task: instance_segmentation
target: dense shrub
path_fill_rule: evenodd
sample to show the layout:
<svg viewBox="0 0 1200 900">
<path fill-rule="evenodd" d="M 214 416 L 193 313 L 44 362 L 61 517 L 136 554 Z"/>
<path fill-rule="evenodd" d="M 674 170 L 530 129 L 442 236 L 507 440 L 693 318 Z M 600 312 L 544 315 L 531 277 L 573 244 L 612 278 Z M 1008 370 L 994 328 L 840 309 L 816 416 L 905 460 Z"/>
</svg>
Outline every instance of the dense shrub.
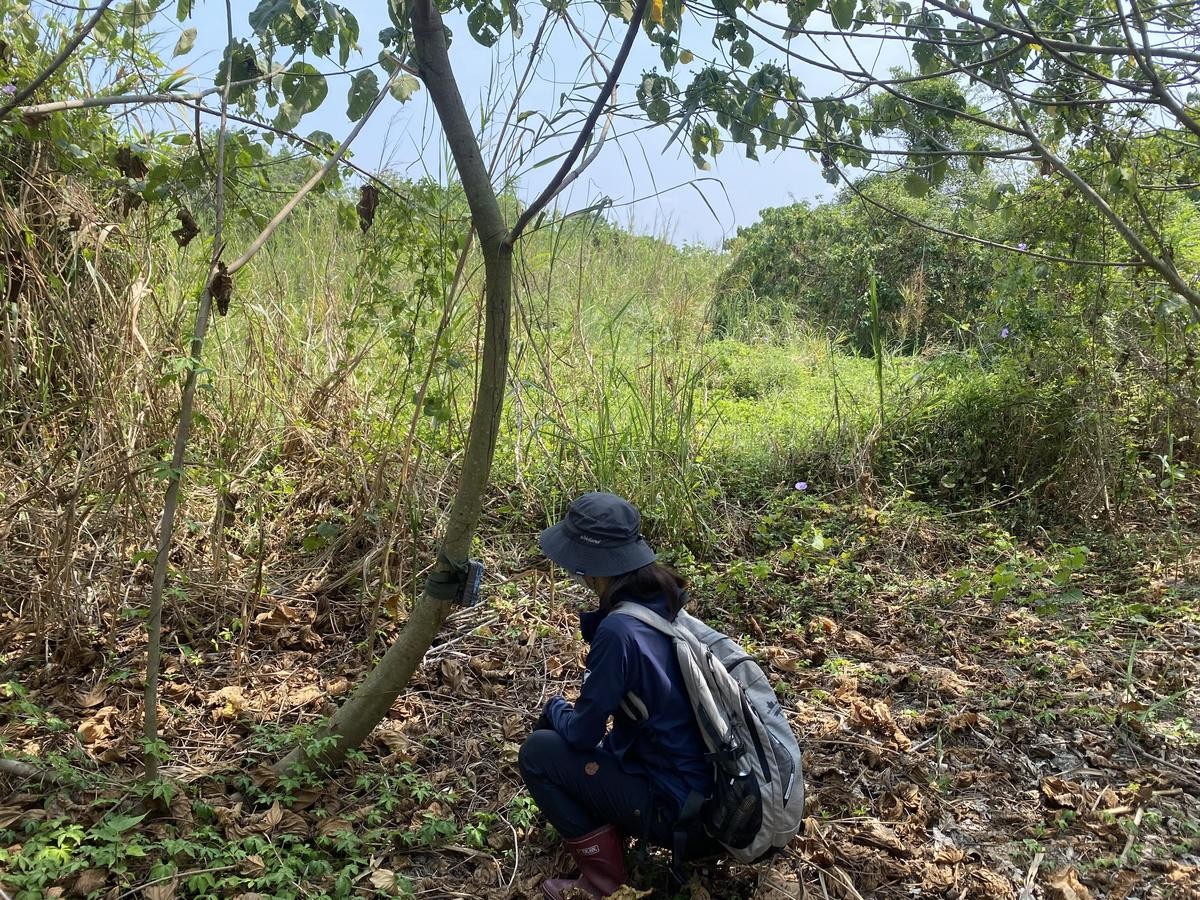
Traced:
<svg viewBox="0 0 1200 900">
<path fill-rule="evenodd" d="M 987 295 L 992 278 L 992 254 L 986 248 L 942 235 L 895 217 L 851 195 L 843 195 L 837 202 L 813 208 L 803 204 L 763 211 L 761 222 L 740 230 L 729 246 L 731 259 L 716 285 L 712 317 L 714 331 L 721 336 L 789 335 L 798 323 L 847 333 L 855 350 L 869 354 L 871 346 L 869 315 L 864 296 L 872 274 L 876 275 L 886 340 L 909 349 L 957 335 L 959 325 Z M 895 179 L 870 179 L 862 188 L 884 205 L 920 221 L 956 228 L 958 214 L 948 195 L 939 193 L 920 198 L 909 197 Z M 989 224 L 978 215 L 973 228 Z"/>
</svg>

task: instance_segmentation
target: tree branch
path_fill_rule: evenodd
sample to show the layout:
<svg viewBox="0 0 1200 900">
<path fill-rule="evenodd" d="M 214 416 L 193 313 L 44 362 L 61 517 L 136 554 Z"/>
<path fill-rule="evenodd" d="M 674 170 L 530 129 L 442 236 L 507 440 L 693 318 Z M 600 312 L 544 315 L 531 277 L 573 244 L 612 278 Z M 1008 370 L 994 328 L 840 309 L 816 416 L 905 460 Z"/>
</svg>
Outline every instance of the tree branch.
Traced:
<svg viewBox="0 0 1200 900">
<path fill-rule="evenodd" d="M 70 57 L 96 26 L 114 0 L 103 0 L 91 17 L 82 28 L 60 51 L 45 69 L 34 78 L 27 86 L 16 93 L 9 102 L 0 107 L 0 120 L 4 119 L 13 109 L 20 105 L 42 86 Z"/>
<path fill-rule="evenodd" d="M 214 283 L 219 275 L 223 250 L 225 199 L 224 181 L 228 107 L 231 85 L 227 82 L 221 94 L 221 116 L 216 149 L 216 176 L 214 188 L 215 217 L 210 266 L 198 303 L 189 354 L 189 361 L 183 389 L 159 531 L 159 537 L 154 569 L 147 630 L 149 639 L 147 654 L 143 731 L 145 739 L 145 778 L 147 782 L 157 780 L 160 760 L 157 721 L 157 690 L 161 652 L 161 627 L 163 600 L 175 519 L 185 464 L 185 454 L 191 431 L 195 394 L 204 340 L 209 322 Z M 233 43 L 232 0 L 225 0 L 228 41 Z"/>
<path fill-rule="evenodd" d="M 225 86 L 216 86 L 202 90 L 186 93 L 116 94 L 49 102 L 21 107 L 19 111 L 25 119 L 38 118 L 57 112 L 115 105 L 134 105 L 161 104 L 188 101 L 196 101 L 224 90 Z M 277 67 L 274 71 L 254 78 L 241 80 L 227 85 L 232 89 L 266 81 L 278 75 L 280 71 Z"/>
<path fill-rule="evenodd" d="M 1131 14 L 1139 30 L 1142 44 L 1140 52 L 1138 51 L 1122 8 L 1121 0 L 1114 0 L 1124 33 L 1132 55 L 1152 84 L 1153 92 L 1172 113 L 1183 126 L 1200 137 L 1200 125 L 1166 88 L 1158 74 L 1153 61 L 1152 46 L 1145 21 L 1137 9 L 1137 0 L 1130 0 Z"/>
<path fill-rule="evenodd" d="M 1011 253 L 1065 264 L 1107 268 L 1124 268 L 1130 264 L 1123 262 L 1065 257 L 1016 247 L 987 239 L 948 229 L 925 222 L 892 208 L 870 196 L 851 180 L 842 168 L 835 163 L 834 168 L 849 190 L 861 200 L 895 218 L 915 226 L 950 238 L 964 241 Z"/>
<path fill-rule="evenodd" d="M 609 71 L 608 77 L 582 126 L 574 144 L 555 174 L 538 197 L 522 212 L 507 239 L 507 245 L 512 246 L 532 219 L 552 200 L 593 134 L 597 122 L 613 91 L 626 62 L 645 13 L 647 0 L 637 0 L 625 37 Z"/>
<path fill-rule="evenodd" d="M 337 739 L 312 757 L 300 746 L 275 765 L 276 772 L 340 763 L 348 750 L 360 744 L 384 716 L 421 661 L 450 610 L 450 603 L 434 589 L 435 580 L 451 575 L 468 557 L 491 471 L 507 383 L 512 287 L 512 250 L 503 214 L 449 60 L 444 23 L 432 0 L 415 0 L 409 7 L 419 71 L 441 123 L 465 193 L 484 260 L 485 317 L 482 356 L 474 406 L 456 491 L 447 517 L 441 549 L 420 600 L 414 604 L 405 627 L 375 667 L 328 722 L 323 732 Z"/>
<path fill-rule="evenodd" d="M 228 268 L 227 272 L 231 276 L 247 264 L 266 243 L 282 223 L 310 191 L 327 176 L 330 171 L 337 165 L 388 92 L 392 84 L 403 70 L 397 66 L 368 109 L 337 149 L 322 166 L 292 197 L 263 229 L 251 244 Z"/>
<path fill-rule="evenodd" d="M 1200 310 L 1200 293 L 1188 285 L 1168 259 L 1156 256 L 1126 222 L 1098 192 L 1039 139 L 1017 103 L 1009 99 L 1015 116 L 1035 149 L 1093 205 L 1109 220 L 1129 245 L 1148 266 L 1160 274 L 1168 285 L 1191 303 L 1195 309 Z"/>
<path fill-rule="evenodd" d="M 944 0 L 925 0 L 931 5 L 953 16 L 1018 39 L 1027 44 L 1036 43 L 1064 52 L 1074 52 L 1089 55 L 1127 56 L 1131 50 L 1127 47 L 1116 47 L 1099 44 L 1083 44 L 1071 41 L 1062 41 L 1046 37 L 1042 38 L 965 10 Z M 1162 48 L 1156 51 L 1159 56 L 1192 62 L 1200 63 L 1200 54 L 1168 48 Z"/>
</svg>

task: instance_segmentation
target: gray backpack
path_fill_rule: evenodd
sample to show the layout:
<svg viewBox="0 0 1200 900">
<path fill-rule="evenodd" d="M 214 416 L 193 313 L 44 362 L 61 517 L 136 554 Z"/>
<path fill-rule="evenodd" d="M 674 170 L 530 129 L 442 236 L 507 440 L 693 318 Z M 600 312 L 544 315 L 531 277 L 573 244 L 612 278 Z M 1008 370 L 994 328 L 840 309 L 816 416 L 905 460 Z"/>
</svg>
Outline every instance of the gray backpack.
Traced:
<svg viewBox="0 0 1200 900">
<path fill-rule="evenodd" d="M 618 605 L 611 612 L 631 616 L 672 638 L 696 719 L 714 765 L 715 789 L 701 811 L 704 828 L 740 862 L 753 862 L 786 845 L 798 832 L 803 821 L 804 795 L 801 750 L 769 681 L 753 658 L 733 640 L 681 610 L 673 624 L 641 604 L 625 602 Z M 623 711 L 637 721 L 646 718 L 646 705 L 631 692 L 622 705 Z"/>
</svg>

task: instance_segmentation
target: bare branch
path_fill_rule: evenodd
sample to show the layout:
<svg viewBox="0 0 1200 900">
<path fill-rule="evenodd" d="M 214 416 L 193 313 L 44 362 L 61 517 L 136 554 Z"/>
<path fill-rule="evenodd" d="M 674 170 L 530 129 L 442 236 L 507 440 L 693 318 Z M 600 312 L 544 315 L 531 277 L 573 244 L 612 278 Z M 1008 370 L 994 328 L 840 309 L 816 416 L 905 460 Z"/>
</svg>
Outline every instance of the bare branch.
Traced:
<svg viewBox="0 0 1200 900">
<path fill-rule="evenodd" d="M 532 219 L 552 200 L 593 134 L 597 122 L 615 88 L 616 83 L 625 65 L 644 16 L 647 0 L 637 0 L 626 34 L 610 69 L 608 77 L 582 126 L 575 143 L 543 191 L 522 213 L 506 239 L 507 246 L 512 246 Z"/>
<path fill-rule="evenodd" d="M 1036 43 L 1063 52 L 1075 52 L 1090 55 L 1124 56 L 1129 54 L 1129 48 L 1121 46 L 1109 46 L 1101 44 L 1085 44 L 1036 36 L 988 18 L 974 14 L 944 0 L 925 0 L 931 5 L 953 16 L 1016 38 L 1027 44 Z M 1168 48 L 1162 48 L 1155 52 L 1160 56 L 1200 63 L 1200 54 Z"/>
<path fill-rule="evenodd" d="M 231 86 L 227 81 L 221 95 L 221 116 L 216 149 L 216 178 L 214 188 L 215 219 L 209 272 L 199 298 L 189 354 L 189 362 L 183 388 L 163 509 L 159 527 L 159 538 L 154 568 L 147 630 L 149 639 L 147 654 L 143 731 L 146 742 L 145 755 L 145 779 L 152 782 L 158 778 L 159 762 L 157 716 L 157 689 L 160 664 L 162 607 L 175 519 L 185 464 L 185 454 L 191 431 L 195 393 L 204 340 L 209 322 L 214 284 L 220 272 L 220 259 L 224 249 L 224 215 L 225 211 L 224 166 L 227 132 L 227 115 Z M 227 32 L 231 44 L 233 40 L 232 0 L 225 0 Z"/>
<path fill-rule="evenodd" d="M 1117 11 L 1132 55 L 1152 84 L 1153 92 L 1172 113 L 1183 126 L 1200 137 L 1200 125 L 1165 87 L 1154 66 L 1152 46 L 1145 20 L 1140 14 L 1137 8 L 1137 0 L 1130 0 L 1131 14 L 1139 30 L 1141 38 L 1141 47 L 1139 51 L 1131 33 L 1129 25 L 1122 8 L 1121 0 L 1115 0 Z"/>
<path fill-rule="evenodd" d="M 196 101 L 224 90 L 226 86 L 215 86 L 207 89 L 186 93 L 165 92 L 146 94 L 125 94 L 105 95 L 50 102 L 20 107 L 19 112 L 26 119 L 39 118 L 56 112 L 116 105 L 139 105 L 162 104 L 185 101 Z M 280 73 L 280 68 L 276 67 L 272 72 L 250 79 L 241 80 L 227 85 L 231 89 L 267 81 Z"/>
</svg>

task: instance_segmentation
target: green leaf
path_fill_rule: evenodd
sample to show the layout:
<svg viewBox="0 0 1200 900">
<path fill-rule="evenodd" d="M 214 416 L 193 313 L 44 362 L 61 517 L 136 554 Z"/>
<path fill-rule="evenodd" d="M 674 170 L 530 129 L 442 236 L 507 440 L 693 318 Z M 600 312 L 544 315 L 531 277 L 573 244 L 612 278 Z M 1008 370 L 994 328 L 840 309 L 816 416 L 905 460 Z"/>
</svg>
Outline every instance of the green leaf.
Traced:
<svg viewBox="0 0 1200 900">
<path fill-rule="evenodd" d="M 324 100 L 328 92 L 328 85 L 324 76 L 311 64 L 304 62 L 296 62 L 281 76 L 280 87 L 285 99 L 301 116 L 316 109 Z"/>
<path fill-rule="evenodd" d="M 264 34 L 271 29 L 280 17 L 289 13 L 292 6 L 291 0 L 263 0 L 248 14 L 248 23 L 257 34 Z"/>
<path fill-rule="evenodd" d="M 515 38 L 519 39 L 523 32 L 523 20 L 517 8 L 515 0 L 506 0 L 504 5 L 509 19 L 510 27 Z"/>
<path fill-rule="evenodd" d="M 935 46 L 927 41 L 919 41 L 914 46 L 912 51 L 914 59 L 918 62 L 919 68 L 921 74 L 930 74 L 938 69 L 938 59 Z"/>
<path fill-rule="evenodd" d="M 172 55 L 175 57 L 188 53 L 194 45 L 197 35 L 197 29 L 194 27 L 189 27 L 181 33 L 174 48 Z"/>
<path fill-rule="evenodd" d="M 731 45 L 730 50 L 731 57 L 738 63 L 743 66 L 749 66 L 753 60 L 754 54 L 752 45 L 747 40 L 737 40 Z"/>
<path fill-rule="evenodd" d="M 151 23 L 157 11 L 156 7 L 146 0 L 130 0 L 121 10 L 122 23 L 132 28 L 140 28 Z"/>
<path fill-rule="evenodd" d="M 138 815 L 119 815 L 110 817 L 102 821 L 99 827 L 110 834 L 120 834 L 132 828 L 141 822 L 147 814 L 143 813 Z"/>
<path fill-rule="evenodd" d="M 177 20 L 181 22 L 190 16 L 193 10 L 195 0 L 177 0 L 176 16 Z"/>
<path fill-rule="evenodd" d="M 350 86 L 347 99 L 347 115 L 351 121 L 357 121 L 365 115 L 379 92 L 379 82 L 378 78 L 373 70 L 368 69 L 358 73 L 353 79 Z"/>
<path fill-rule="evenodd" d="M 910 173 L 904 180 L 904 187 L 907 193 L 914 197 L 923 197 L 930 191 L 930 182 L 926 177 L 918 173 Z"/>
<path fill-rule="evenodd" d="M 477 42 L 486 47 L 492 46 L 498 41 L 503 27 L 504 21 L 501 11 L 486 0 L 481 0 L 468 16 L 468 28 L 472 36 Z"/>
<path fill-rule="evenodd" d="M 853 23 L 856 7 L 856 0 L 831 0 L 830 5 L 830 13 L 834 23 L 839 29 L 844 30 L 850 28 Z"/>
<path fill-rule="evenodd" d="M 395 99 L 402 103 L 407 101 L 414 93 L 420 89 L 420 83 L 418 79 L 406 73 L 399 76 L 391 85 L 390 92 Z"/>
</svg>

